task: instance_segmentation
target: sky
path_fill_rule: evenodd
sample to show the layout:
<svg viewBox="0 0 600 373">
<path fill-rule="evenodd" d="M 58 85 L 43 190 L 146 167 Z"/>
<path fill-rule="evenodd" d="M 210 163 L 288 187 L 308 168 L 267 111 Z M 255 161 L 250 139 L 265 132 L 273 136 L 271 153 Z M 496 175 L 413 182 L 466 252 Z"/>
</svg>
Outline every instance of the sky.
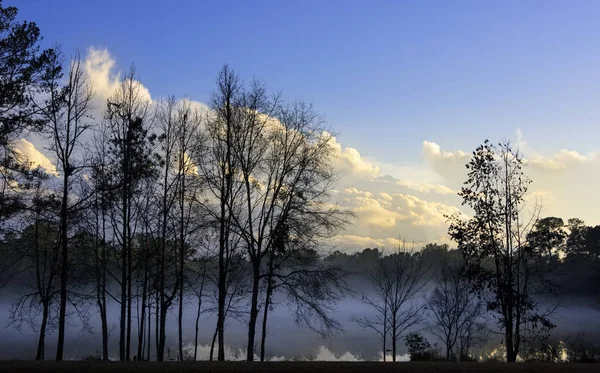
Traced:
<svg viewBox="0 0 600 373">
<path fill-rule="evenodd" d="M 392 247 L 398 236 L 419 243 L 448 241 L 444 215 L 463 209 L 455 193 L 465 179 L 465 166 L 471 152 L 484 140 L 515 140 L 529 161 L 528 174 L 533 180 L 531 193 L 543 199 L 544 215 L 581 218 L 590 224 L 600 224 L 598 189 L 600 182 L 600 28 L 600 2 L 596 1 L 247 1 L 146 1 L 4 0 L 4 4 L 19 7 L 19 18 L 37 22 L 47 47 L 59 42 L 67 55 L 80 51 L 101 101 L 115 85 L 116 77 L 134 62 L 141 81 L 154 100 L 172 95 L 206 103 L 213 89 L 216 76 L 224 62 L 232 66 L 246 80 L 261 79 L 271 91 L 282 91 L 287 99 L 311 101 L 317 111 L 324 114 L 331 129 L 335 134 L 340 158 L 335 161 L 341 175 L 336 198 L 357 212 L 355 222 L 336 240 L 341 248 Z M 43 146 L 25 141 L 20 145 L 27 154 L 44 153 Z"/>
</svg>

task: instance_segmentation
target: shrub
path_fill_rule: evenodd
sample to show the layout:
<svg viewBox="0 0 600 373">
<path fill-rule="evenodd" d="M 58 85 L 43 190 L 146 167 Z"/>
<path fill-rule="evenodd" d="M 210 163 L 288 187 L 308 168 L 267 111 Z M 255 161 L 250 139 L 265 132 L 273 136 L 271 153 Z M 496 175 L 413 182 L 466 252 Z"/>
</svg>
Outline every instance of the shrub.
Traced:
<svg viewBox="0 0 600 373">
<path fill-rule="evenodd" d="M 410 361 L 428 361 L 435 360 L 437 355 L 436 351 L 433 350 L 430 344 L 422 334 L 417 332 L 413 332 L 408 334 L 405 338 L 405 343 L 408 349 L 408 352 L 410 357 Z"/>
</svg>

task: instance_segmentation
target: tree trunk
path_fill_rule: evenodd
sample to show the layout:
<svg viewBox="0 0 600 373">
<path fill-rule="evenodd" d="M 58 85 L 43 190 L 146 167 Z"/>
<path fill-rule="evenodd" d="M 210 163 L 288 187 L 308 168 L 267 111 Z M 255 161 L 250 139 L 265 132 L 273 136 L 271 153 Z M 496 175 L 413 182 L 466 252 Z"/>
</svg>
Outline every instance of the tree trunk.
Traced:
<svg viewBox="0 0 600 373">
<path fill-rule="evenodd" d="M 392 326 L 391 324 L 392 330 L 392 355 L 393 353 L 392 360 L 394 362 L 396 362 L 396 358 L 397 340 L 397 335 L 396 316 L 394 312 L 392 319 Z"/>
<path fill-rule="evenodd" d="M 258 256 L 253 259 L 253 279 L 252 288 L 251 305 L 250 316 L 248 326 L 247 356 L 246 361 L 254 361 L 254 344 L 255 340 L 256 324 L 258 316 L 258 300 L 260 277 L 260 257 Z M 261 355 L 262 357 L 262 350 Z"/>
<path fill-rule="evenodd" d="M 145 330 L 144 326 L 146 318 L 146 313 L 147 291 L 146 286 L 147 288 L 147 272 L 146 270 L 147 264 L 145 264 L 144 275 L 144 279 L 142 287 L 141 313 L 140 318 L 138 334 L 138 345 L 137 354 L 138 360 L 143 360 L 143 345 L 145 338 L 144 339 L 145 333 L 144 335 Z"/>
<path fill-rule="evenodd" d="M 159 314 L 161 307 L 160 308 L 159 298 L 159 294 L 158 290 L 156 294 L 155 313 L 155 335 L 156 353 L 156 357 L 157 361 L 163 361 L 161 356 L 161 360 L 159 360 L 160 335 L 159 330 Z"/>
<path fill-rule="evenodd" d="M 273 289 L 272 288 L 272 279 L 268 277 L 268 282 L 263 313 L 262 335 L 261 336 L 261 353 L 260 360 L 261 362 L 265 360 L 266 346 L 266 340 L 267 326 L 269 307 L 270 306 Z"/>
<path fill-rule="evenodd" d="M 49 306 L 48 302 L 43 302 L 43 310 L 42 319 L 39 336 L 37 351 L 36 356 L 36 360 L 44 360 L 45 346 L 45 339 L 47 323 L 49 312 Z"/>
<path fill-rule="evenodd" d="M 127 266 L 127 260 L 128 242 L 127 238 L 128 234 L 127 211 L 127 191 L 124 185 L 123 192 L 123 205 L 122 240 L 121 265 L 121 287 L 120 310 L 120 324 L 119 347 L 119 357 L 120 361 L 126 361 L 125 351 L 126 352 L 125 340 L 126 330 L 127 305 L 127 283 L 128 279 Z"/>
<path fill-rule="evenodd" d="M 106 299 L 104 286 L 101 291 L 103 293 L 99 295 L 99 306 L 101 322 L 102 344 L 102 349 L 103 353 L 102 360 L 108 361 L 108 327 L 107 322 Z"/>
<path fill-rule="evenodd" d="M 182 344 L 183 335 L 182 328 L 183 319 L 184 281 L 184 272 L 185 250 L 185 227 L 184 223 L 185 217 L 185 211 L 184 207 L 185 201 L 185 169 L 181 175 L 179 175 L 181 179 L 180 198 L 179 205 L 180 203 L 180 233 L 179 231 L 180 239 L 179 262 L 179 299 L 178 322 L 178 337 L 179 357 L 180 361 L 183 361 L 183 342 Z M 180 169 L 184 168 L 185 160 L 184 154 L 180 154 L 179 163 L 180 161 Z"/>
<path fill-rule="evenodd" d="M 512 323 L 508 324 L 507 323 L 505 336 L 506 342 L 506 346 L 507 362 L 516 362 L 517 353 L 516 352 L 514 348 L 513 342 L 513 338 Z"/>
<path fill-rule="evenodd" d="M 164 356 L 166 337 L 166 307 L 162 306 L 160 312 L 160 316 L 159 321 L 160 319 L 159 336 L 159 340 L 158 355 L 157 360 L 160 361 L 164 361 Z"/>
<path fill-rule="evenodd" d="M 219 328 L 217 327 L 215 330 L 212 340 L 209 359 L 211 361 L 213 361 L 214 352 L 214 348 L 218 332 Z"/>
<path fill-rule="evenodd" d="M 221 225 L 219 261 L 218 296 L 218 306 L 217 325 L 218 343 L 219 347 L 218 356 L 219 361 L 225 361 L 224 352 L 224 326 L 225 312 L 226 290 L 225 251 L 225 227 L 223 221 Z M 221 208 L 223 217 L 225 214 L 224 210 L 225 208 L 225 204 L 223 203 Z"/>
<path fill-rule="evenodd" d="M 199 325 L 199 321 L 201 313 L 202 300 L 201 293 L 198 297 L 198 305 L 196 318 L 195 323 L 195 328 L 194 349 L 194 361 L 197 361 L 197 357 L 198 339 Z"/>
<path fill-rule="evenodd" d="M 128 267 L 127 271 L 128 273 L 127 288 L 128 288 L 127 293 L 128 294 L 127 301 L 127 334 L 126 339 L 127 337 L 126 344 L 126 361 L 130 361 L 131 343 L 131 338 L 132 314 L 131 316 L 132 310 L 132 251 L 128 249 L 128 264 L 127 262 Z"/>
<path fill-rule="evenodd" d="M 384 302 L 384 306 L 383 327 L 383 362 L 386 362 L 387 358 L 387 307 L 387 299 L 385 299 Z"/>
<path fill-rule="evenodd" d="M 179 357 L 180 361 L 183 361 L 183 342 L 182 344 L 183 336 L 183 303 L 184 299 L 183 284 L 183 278 L 184 256 L 184 252 L 183 254 L 184 249 L 183 244 L 180 251 L 179 266 L 180 266 L 179 271 L 179 290 L 178 329 L 178 343 Z"/>
<path fill-rule="evenodd" d="M 147 341 L 147 352 L 146 361 L 150 361 L 151 341 L 151 321 L 152 309 L 150 304 L 149 303 L 148 310 L 148 318 L 147 322 L 148 322 L 147 330 L 148 334 Z M 150 297 L 150 293 L 148 296 Z"/>
<path fill-rule="evenodd" d="M 66 168 L 63 179 L 63 191 L 61 203 L 60 239 L 61 243 L 61 264 L 60 297 L 59 319 L 58 328 L 58 338 L 56 356 L 56 360 L 62 360 L 63 356 L 65 332 L 67 293 L 68 258 L 67 224 L 68 206 L 68 182 L 70 170 Z"/>
</svg>

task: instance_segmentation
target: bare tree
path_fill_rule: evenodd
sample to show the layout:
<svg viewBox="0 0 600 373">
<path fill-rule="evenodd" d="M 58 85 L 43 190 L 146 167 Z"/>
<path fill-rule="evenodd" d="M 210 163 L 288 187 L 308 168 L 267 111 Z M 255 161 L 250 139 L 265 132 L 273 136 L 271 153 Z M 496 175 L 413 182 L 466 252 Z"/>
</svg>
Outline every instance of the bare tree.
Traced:
<svg viewBox="0 0 600 373">
<path fill-rule="evenodd" d="M 238 76 L 227 66 L 224 65 L 217 79 L 217 89 L 213 95 L 211 104 L 212 112 L 207 116 L 206 131 L 207 143 L 204 151 L 195 155 L 194 162 L 198 167 L 200 175 L 205 181 L 208 195 L 203 207 L 219 233 L 218 266 L 218 279 L 217 283 L 218 295 L 217 320 L 216 334 L 218 339 L 218 361 L 224 361 L 224 331 L 227 301 L 227 292 L 228 274 L 232 273 L 230 268 L 229 258 L 234 258 L 237 246 L 231 236 L 233 212 L 237 209 L 240 202 L 238 196 L 240 190 L 234 188 L 234 181 L 239 175 L 238 165 L 233 154 L 233 146 L 235 125 L 240 122 L 236 119 L 240 112 L 238 102 L 241 86 Z"/>
<path fill-rule="evenodd" d="M 283 292 L 287 297 L 288 303 L 295 308 L 296 323 L 306 326 L 324 336 L 342 328 L 330 315 L 333 306 L 345 288 L 344 271 L 323 261 L 325 242 L 337 233 L 346 223 L 351 214 L 331 201 L 331 191 L 335 182 L 335 173 L 331 163 L 332 157 L 332 136 L 324 131 L 322 118 L 314 113 L 311 106 L 301 102 L 281 107 L 277 113 L 277 122 L 265 128 L 266 145 L 261 173 L 252 173 L 258 188 L 258 203 L 253 203 L 255 209 L 250 216 L 257 217 L 258 227 L 267 227 L 262 236 L 256 233 L 257 242 L 264 246 L 265 252 L 261 258 L 267 264 L 258 267 L 265 273 L 259 273 L 259 279 L 266 283 L 263 311 L 263 319 L 261 343 L 261 360 L 264 360 L 267 320 L 274 292 Z"/>
<path fill-rule="evenodd" d="M 60 309 L 58 327 L 58 338 L 56 356 L 56 360 L 62 360 L 63 356 L 65 330 L 69 267 L 69 234 L 71 223 L 69 219 L 87 198 L 79 193 L 73 193 L 73 181 L 85 167 L 85 155 L 80 152 L 82 145 L 81 140 L 83 135 L 90 127 L 90 119 L 92 92 L 83 72 L 79 55 L 75 56 L 71 62 L 66 84 L 61 87 L 62 69 L 63 60 L 60 53 L 55 53 L 50 60 L 51 67 L 43 77 L 43 84 L 50 95 L 47 102 L 39 108 L 47 124 L 47 131 L 50 135 L 50 147 L 56 158 L 59 172 L 62 177 L 59 244 L 61 253 L 60 296 Z"/>
<path fill-rule="evenodd" d="M 192 108 L 189 101 L 184 100 L 179 103 L 175 116 L 176 133 L 175 154 L 176 177 L 178 181 L 177 188 L 177 201 L 178 215 L 176 219 L 179 240 L 177 273 L 179 286 L 178 303 L 178 354 L 180 362 L 184 360 L 183 351 L 183 309 L 185 290 L 185 285 L 189 283 L 186 277 L 186 262 L 194 255 L 192 242 L 198 240 L 204 230 L 206 217 L 203 216 L 199 202 L 202 197 L 202 182 L 196 166 L 192 161 L 193 155 L 202 152 L 203 137 L 200 129 L 202 117 L 200 112 Z M 206 265 L 197 280 L 201 281 L 200 291 L 196 293 L 198 297 L 198 313 L 200 313 L 202 297 L 205 279 Z M 197 340 L 198 318 L 196 324 L 196 338 Z"/>
<path fill-rule="evenodd" d="M 364 328 L 371 328 L 384 338 L 383 356 L 386 354 L 386 337 L 389 337 L 392 345 L 392 360 L 396 362 L 397 348 L 397 342 L 408 329 L 418 324 L 423 320 L 425 303 L 420 296 L 428 282 L 425 276 L 428 270 L 424 265 L 420 253 L 407 246 L 405 242 L 399 240 L 398 246 L 392 254 L 380 258 L 374 270 L 369 276 L 374 294 L 363 294 L 362 301 L 372 307 L 376 312 L 375 318 L 365 317 L 353 317 L 354 321 Z"/>
<path fill-rule="evenodd" d="M 485 337 L 485 324 L 484 315 L 486 308 L 483 300 L 475 293 L 471 291 L 471 287 L 466 278 L 466 268 L 462 261 L 457 260 L 443 263 L 441 271 L 436 277 L 436 287 L 429 297 L 428 306 L 432 319 L 431 332 L 440 339 L 446 350 L 445 360 L 459 359 L 468 356 L 469 348 L 478 345 Z"/>
<path fill-rule="evenodd" d="M 155 137 L 149 133 L 150 124 L 149 98 L 144 96 L 140 83 L 136 80 L 135 71 L 132 67 L 130 71 L 120 84 L 116 92 L 108 99 L 104 122 L 109 138 L 109 150 L 111 179 L 119 201 L 112 210 L 111 217 L 112 231 L 120 249 L 120 267 L 121 275 L 118 281 L 121 287 L 120 302 L 120 361 L 130 360 L 131 322 L 133 256 L 132 243 L 136 228 L 135 221 L 137 216 L 136 205 L 133 201 L 139 192 L 141 180 L 154 174 L 154 160 L 151 155 L 152 151 L 151 145 Z"/>
<path fill-rule="evenodd" d="M 57 217 L 60 206 L 60 201 L 55 194 L 45 192 L 38 183 L 29 212 L 19 218 L 23 224 L 20 234 L 12 232 L 6 241 L 11 250 L 19 259 L 19 269 L 17 279 L 17 288 L 23 291 L 22 295 L 14 302 L 10 312 L 11 324 L 19 328 L 25 323 L 35 329 L 39 330 L 36 360 L 45 360 L 45 343 L 47 332 L 56 327 L 58 319 L 60 284 L 58 283 L 61 266 L 59 246 L 56 244 L 59 240 L 59 225 Z"/>
</svg>

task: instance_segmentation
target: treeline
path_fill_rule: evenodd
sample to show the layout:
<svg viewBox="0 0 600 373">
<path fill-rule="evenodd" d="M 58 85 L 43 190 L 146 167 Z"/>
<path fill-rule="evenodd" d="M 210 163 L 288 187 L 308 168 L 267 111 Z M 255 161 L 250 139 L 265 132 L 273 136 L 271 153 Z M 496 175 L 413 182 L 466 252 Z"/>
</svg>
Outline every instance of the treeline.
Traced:
<svg viewBox="0 0 600 373">
<path fill-rule="evenodd" d="M 546 356 L 547 360 L 559 361 L 556 347 L 548 343 L 554 324 L 556 311 L 563 305 L 560 292 L 577 293 L 559 287 L 564 285 L 598 291 L 592 286 L 600 281 L 600 226 L 587 226 L 580 219 L 571 219 L 565 224 L 561 218 L 540 216 L 542 204 L 526 200 L 530 180 L 524 172 L 525 163 L 520 153 L 508 142 L 493 144 L 486 141 L 474 151 L 467 167 L 469 176 L 458 194 L 473 213 L 469 218 L 459 214 L 448 216 L 450 237 L 458 246 L 452 253 L 445 247 L 428 246 L 421 253 L 400 244 L 394 253 L 382 259 L 378 250 L 366 250 L 352 257 L 337 253 L 338 261 L 357 259 L 375 266 L 366 272 L 373 292 L 363 294 L 362 299 L 373 311 L 374 316 L 355 316 L 355 322 L 378 333 L 382 340 L 382 352 L 385 357 L 389 341 L 395 362 L 398 341 L 404 336 L 410 351 L 412 345 L 422 356 L 434 356 L 424 348 L 428 344 L 420 335 L 406 334 L 429 317 L 429 329 L 445 347 L 445 359 L 470 359 L 469 349 L 485 344 L 490 331 L 485 315 L 492 315 L 506 352 L 502 358 L 509 362 L 524 358 Z M 600 348 L 576 353 L 588 360 L 599 361 Z M 432 292 L 427 291 L 428 273 L 433 266 L 438 268 L 432 275 L 435 286 Z M 583 281 L 572 280 L 583 274 Z"/>
<path fill-rule="evenodd" d="M 225 359 L 225 321 L 233 316 L 245 320 L 248 326 L 247 360 L 254 360 L 257 325 L 262 325 L 260 356 L 264 360 L 267 322 L 275 294 L 282 293 L 295 311 L 297 323 L 325 334 L 339 326 L 327 312 L 343 291 L 342 270 L 321 260 L 320 243 L 340 230 L 350 214 L 329 201 L 335 175 L 332 163 L 332 137 L 324 129 L 324 122 L 307 103 L 284 101 L 280 95 L 271 95 L 258 80 L 246 84 L 226 65 L 218 75 L 208 111 L 186 100 L 167 99 L 156 102 L 148 97 L 133 69 L 122 78 L 116 91 L 106 100 L 101 117 L 93 117 L 92 102 L 94 91 L 83 70 L 79 55 L 65 61 L 58 49 L 39 50 L 39 30 L 33 22 L 15 22 L 16 8 L 1 8 L 0 68 L 2 176 L 2 229 L 3 283 L 19 289 L 21 295 L 14 303 L 10 317 L 17 327 L 26 322 L 40 332 L 36 359 L 45 359 L 46 333 L 53 328 L 58 332 L 56 360 L 63 359 L 67 318 L 79 316 L 85 324 L 90 304 L 94 304 L 101 321 L 102 359 L 109 359 L 107 305 L 114 301 L 120 309 L 119 360 L 149 359 L 152 348 L 158 361 L 165 359 L 166 317 L 176 306 L 178 322 L 178 358 L 183 361 L 182 322 L 185 295 L 197 296 L 198 317 L 207 304 L 217 317 L 213 341 L 218 361 Z M 33 167 L 15 147 L 15 141 L 27 133 L 37 133 L 46 139 L 57 165 L 56 172 Z"/>
<path fill-rule="evenodd" d="M 100 109 L 92 106 L 94 92 L 78 55 L 66 60 L 57 48 L 43 50 L 39 47 L 40 31 L 33 22 L 16 22 L 17 8 L 0 6 L 0 256 L 0 286 L 18 291 L 9 316 L 16 327 L 28 325 L 38 332 L 36 359 L 46 359 L 46 335 L 57 330 L 56 360 L 63 360 L 67 320 L 78 317 L 85 327 L 95 317 L 100 318 L 102 359 L 109 359 L 109 303 L 119 306 L 119 360 L 165 359 L 168 316 L 177 314 L 178 360 L 184 360 L 183 307 L 195 307 L 195 347 L 200 327 L 213 332 L 210 359 L 225 360 L 225 321 L 233 317 L 247 324 L 246 360 L 266 359 L 269 314 L 277 302 L 285 301 L 297 324 L 325 336 L 342 330 L 342 324 L 332 316 L 337 301 L 346 295 L 358 296 L 372 311 L 367 315 L 353 315 L 353 322 L 380 335 L 383 358 L 390 351 L 394 360 L 402 340 L 416 356 L 431 356 L 427 342 L 417 332 L 427 316 L 429 330 L 444 346 L 443 359 L 470 359 L 472 349 L 487 342 L 491 330 L 485 316 L 492 314 L 505 346 L 507 361 L 517 361 L 517 355 L 548 353 L 549 334 L 554 325 L 551 317 L 561 303 L 548 301 L 554 295 L 594 289 L 580 284 L 597 284 L 600 265 L 600 226 L 587 226 L 579 219 L 541 218 L 541 206 L 533 205 L 531 216 L 524 213 L 529 182 L 521 155 L 507 143 L 492 145 L 487 141 L 474 151 L 460 195 L 471 216 L 449 216 L 449 235 L 458 248 L 429 244 L 420 251 L 401 242 L 388 256 L 373 248 L 354 254 L 326 251 L 326 241 L 336 235 L 353 215 L 334 203 L 331 195 L 336 177 L 333 165 L 334 143 L 321 117 L 305 102 L 286 102 L 280 94 L 270 94 L 261 82 L 244 83 L 227 65 L 219 72 L 208 109 L 184 99 L 151 100 L 132 67 Z M 44 138 L 57 167 L 45 170 L 29 162 L 16 145 L 28 133 Z M 216 314 L 216 325 L 200 324 L 204 312 Z"/>
</svg>

